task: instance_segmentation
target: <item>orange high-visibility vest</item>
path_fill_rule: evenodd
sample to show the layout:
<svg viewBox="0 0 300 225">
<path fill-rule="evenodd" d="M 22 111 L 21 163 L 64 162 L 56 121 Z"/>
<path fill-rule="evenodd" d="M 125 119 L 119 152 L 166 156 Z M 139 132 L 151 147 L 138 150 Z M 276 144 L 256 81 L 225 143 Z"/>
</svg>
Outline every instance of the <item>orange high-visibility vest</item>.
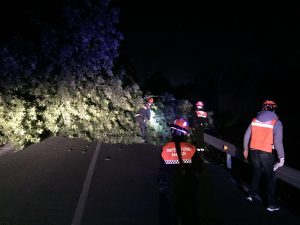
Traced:
<svg viewBox="0 0 300 225">
<path fill-rule="evenodd" d="M 255 118 L 252 120 L 251 127 L 252 125 L 251 134 L 250 149 L 255 149 L 271 153 L 273 148 L 273 130 L 274 126 L 278 119 L 274 119 L 270 121 L 265 122 L 261 122 Z"/>
<path fill-rule="evenodd" d="M 170 142 L 163 146 L 163 149 L 161 155 L 164 160 L 166 164 L 180 164 L 176 149 L 175 142 Z M 192 163 L 192 158 L 196 151 L 196 147 L 189 143 L 185 142 L 181 142 L 180 145 L 181 151 L 181 155 L 183 163 Z"/>
<path fill-rule="evenodd" d="M 206 118 L 207 116 L 207 112 L 203 111 L 196 111 L 197 117 L 201 117 Z"/>
</svg>

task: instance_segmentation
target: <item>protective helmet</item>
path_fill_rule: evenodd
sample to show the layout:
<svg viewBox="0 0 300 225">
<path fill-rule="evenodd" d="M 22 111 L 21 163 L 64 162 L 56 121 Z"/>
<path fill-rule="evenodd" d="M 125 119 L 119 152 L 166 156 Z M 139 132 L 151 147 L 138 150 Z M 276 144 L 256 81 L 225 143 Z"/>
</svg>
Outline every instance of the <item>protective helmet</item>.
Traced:
<svg viewBox="0 0 300 225">
<path fill-rule="evenodd" d="M 154 100 L 152 97 L 148 97 L 147 99 L 147 103 L 149 103 L 153 104 Z"/>
<path fill-rule="evenodd" d="M 182 118 L 178 119 L 177 119 L 173 122 L 174 123 L 170 125 L 171 131 L 172 134 L 176 136 L 185 135 L 187 135 L 189 132 L 190 128 L 187 120 L 186 120 Z"/>
<path fill-rule="evenodd" d="M 277 105 L 274 101 L 268 100 L 266 100 L 263 104 L 263 105 L 262 109 L 266 111 L 273 111 L 277 109 Z"/>
<path fill-rule="evenodd" d="M 198 101 L 196 104 L 196 107 L 199 108 L 203 108 L 204 107 L 204 103 L 202 101 Z"/>
</svg>

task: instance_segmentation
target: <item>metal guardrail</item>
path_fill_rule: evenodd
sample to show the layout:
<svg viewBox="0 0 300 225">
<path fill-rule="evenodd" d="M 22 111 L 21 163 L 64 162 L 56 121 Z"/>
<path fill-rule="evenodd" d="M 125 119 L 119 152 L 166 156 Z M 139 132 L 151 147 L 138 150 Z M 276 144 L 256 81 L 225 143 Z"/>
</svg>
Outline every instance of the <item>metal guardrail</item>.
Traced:
<svg viewBox="0 0 300 225">
<path fill-rule="evenodd" d="M 204 139 L 205 143 L 206 143 L 212 146 L 217 149 L 229 154 L 234 157 L 239 157 L 237 149 L 234 145 L 221 139 L 215 137 L 211 135 L 205 133 L 204 135 Z"/>
<path fill-rule="evenodd" d="M 234 145 L 221 139 L 215 137 L 211 135 L 205 133 L 204 136 L 204 142 L 225 153 L 226 153 L 227 157 L 227 167 L 231 169 L 231 157 L 233 157 L 242 158 L 241 151 L 238 151 L 237 147 Z M 300 189 L 300 171 L 284 165 L 283 167 L 279 168 L 276 172 L 276 177 L 280 179 L 299 189 Z"/>
</svg>

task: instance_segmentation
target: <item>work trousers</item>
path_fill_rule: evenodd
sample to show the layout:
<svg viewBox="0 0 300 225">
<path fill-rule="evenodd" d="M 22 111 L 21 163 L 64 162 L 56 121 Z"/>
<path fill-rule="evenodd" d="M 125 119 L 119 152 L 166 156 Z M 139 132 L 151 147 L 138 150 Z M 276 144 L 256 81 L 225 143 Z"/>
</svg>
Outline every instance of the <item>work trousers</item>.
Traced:
<svg viewBox="0 0 300 225">
<path fill-rule="evenodd" d="M 274 163 L 274 155 L 271 153 L 266 152 L 258 150 L 254 150 L 252 149 L 250 153 L 250 157 L 252 165 L 252 172 L 251 189 L 250 191 L 252 195 L 254 195 L 258 194 L 259 190 L 260 182 L 262 178 L 264 174 L 266 178 L 267 190 L 267 199 L 268 205 L 276 205 L 275 195 L 276 187 L 276 181 L 275 172 L 273 171 Z"/>
</svg>

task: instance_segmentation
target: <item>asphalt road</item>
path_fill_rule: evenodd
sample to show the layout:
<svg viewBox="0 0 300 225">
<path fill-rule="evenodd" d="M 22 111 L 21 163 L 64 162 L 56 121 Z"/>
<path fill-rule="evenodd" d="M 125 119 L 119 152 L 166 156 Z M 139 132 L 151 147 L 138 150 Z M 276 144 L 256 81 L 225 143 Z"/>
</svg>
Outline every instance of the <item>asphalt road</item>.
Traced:
<svg viewBox="0 0 300 225">
<path fill-rule="evenodd" d="M 160 147 L 143 144 L 126 145 L 100 144 L 96 142 L 89 143 L 80 139 L 71 139 L 63 137 L 51 137 L 41 143 L 30 146 L 22 151 L 16 152 L 10 151 L 0 154 L 0 225 L 134 225 L 158 225 L 158 196 L 156 178 L 159 165 L 160 153 Z M 248 225 L 252 224 L 275 225 L 300 225 L 300 218 L 283 207 L 279 212 L 269 213 L 261 202 L 250 204 L 245 199 L 245 194 L 235 182 L 228 171 L 215 163 L 205 164 L 200 180 L 201 184 L 198 199 L 200 206 L 198 210 L 204 225 Z"/>
</svg>

